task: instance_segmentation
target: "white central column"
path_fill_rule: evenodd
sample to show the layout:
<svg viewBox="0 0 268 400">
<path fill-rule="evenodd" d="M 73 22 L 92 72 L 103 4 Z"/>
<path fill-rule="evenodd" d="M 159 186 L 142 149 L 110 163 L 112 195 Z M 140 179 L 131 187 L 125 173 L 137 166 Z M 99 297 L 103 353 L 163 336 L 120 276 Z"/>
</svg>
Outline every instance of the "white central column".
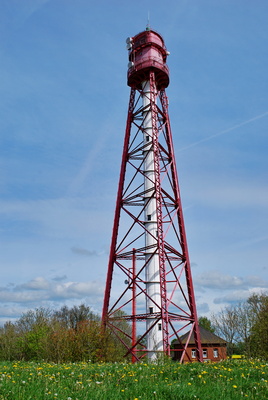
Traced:
<svg viewBox="0 0 268 400">
<path fill-rule="evenodd" d="M 145 174 L 144 184 L 145 194 L 145 203 L 144 218 L 146 231 L 145 234 L 145 247 L 153 245 L 151 249 L 146 250 L 145 257 L 147 264 L 145 273 L 146 285 L 146 291 L 150 298 L 146 298 L 146 311 L 149 316 L 146 321 L 146 328 L 149 329 L 156 320 L 153 313 L 159 313 L 161 305 L 160 284 L 159 257 L 158 252 L 152 255 L 155 251 L 157 244 L 157 225 L 156 196 L 152 196 L 155 186 L 154 152 L 152 146 L 153 127 L 152 120 L 152 112 L 150 106 L 150 90 L 150 81 L 146 81 L 142 83 L 143 91 L 143 106 L 145 106 L 143 127 L 144 131 L 144 176 Z M 153 362 L 157 357 L 157 351 L 163 351 L 163 343 L 162 324 L 159 322 L 151 329 L 147 336 L 148 359 Z"/>
</svg>

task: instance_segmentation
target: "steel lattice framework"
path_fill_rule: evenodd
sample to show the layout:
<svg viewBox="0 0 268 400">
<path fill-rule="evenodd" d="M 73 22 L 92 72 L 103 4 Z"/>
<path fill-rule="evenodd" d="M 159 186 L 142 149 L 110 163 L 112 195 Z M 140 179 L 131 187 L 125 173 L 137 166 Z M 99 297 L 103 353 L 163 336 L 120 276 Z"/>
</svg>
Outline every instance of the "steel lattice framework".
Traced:
<svg viewBox="0 0 268 400">
<path fill-rule="evenodd" d="M 194 294 L 177 173 L 168 110 L 168 102 L 164 87 L 159 87 L 157 71 L 151 68 L 146 71 L 144 80 L 148 86 L 135 84 L 131 89 L 118 190 L 110 252 L 102 319 L 105 327 L 110 329 L 124 345 L 126 349 L 125 355 L 131 355 L 134 363 L 149 353 L 164 353 L 170 356 L 170 344 L 172 339 L 176 339 L 181 343 L 182 349 L 180 356 L 181 361 L 187 354 L 186 350 L 191 334 L 194 333 L 198 360 L 202 361 L 201 347 Z M 150 332 L 161 331 L 162 346 L 148 349 L 145 341 Z M 157 260 L 159 270 L 154 281 L 148 282 L 147 268 L 153 258 Z M 148 205 L 153 201 L 155 205 L 155 215 L 147 215 Z M 189 329 L 189 337 L 183 345 L 180 340 L 180 335 Z M 146 166 L 152 154 L 152 175 Z M 160 301 L 156 300 L 155 293 L 150 293 L 150 283 L 159 296 Z M 151 123 L 149 130 L 146 121 L 149 115 Z M 153 218 L 154 224 L 149 223 Z"/>
</svg>

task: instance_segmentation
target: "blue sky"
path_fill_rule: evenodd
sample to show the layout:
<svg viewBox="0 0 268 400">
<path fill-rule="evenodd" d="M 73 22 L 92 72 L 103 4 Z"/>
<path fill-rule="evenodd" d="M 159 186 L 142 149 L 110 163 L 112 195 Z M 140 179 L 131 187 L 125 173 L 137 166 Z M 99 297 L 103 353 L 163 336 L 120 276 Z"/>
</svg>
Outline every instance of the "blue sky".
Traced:
<svg viewBox="0 0 268 400">
<path fill-rule="evenodd" d="M 0 324 L 15 319 L 28 310 L 42 306 L 57 309 L 64 305 L 87 303 L 95 312 L 101 312 L 116 195 L 130 88 L 126 85 L 127 59 L 125 39 L 145 29 L 149 12 L 151 27 L 162 35 L 169 51 L 170 85 L 167 89 L 170 105 L 170 114 L 198 312 L 208 317 L 228 304 L 245 299 L 252 293 L 266 291 L 268 286 L 268 231 L 267 227 L 268 207 L 267 171 L 268 85 L 267 73 L 268 3 L 263 0 L 173 0 L 164 2 L 157 0 L 115 1 L 101 0 L 0 0 L 0 141 L 0 235 L 1 282 L 0 287 Z"/>
</svg>

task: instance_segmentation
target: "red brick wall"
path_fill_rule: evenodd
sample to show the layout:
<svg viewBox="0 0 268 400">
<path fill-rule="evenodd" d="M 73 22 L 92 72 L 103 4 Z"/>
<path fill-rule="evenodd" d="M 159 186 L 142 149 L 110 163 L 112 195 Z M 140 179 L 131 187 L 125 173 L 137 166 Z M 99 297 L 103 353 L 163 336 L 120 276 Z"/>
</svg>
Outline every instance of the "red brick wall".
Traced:
<svg viewBox="0 0 268 400">
<path fill-rule="evenodd" d="M 227 355 L 226 350 L 226 346 L 220 347 L 222 346 L 217 345 L 213 346 L 213 345 L 206 346 L 205 344 L 201 346 L 203 350 L 206 350 L 206 357 L 204 357 L 204 361 L 208 361 L 215 362 L 220 361 L 224 359 L 226 359 Z M 196 348 L 195 347 L 194 345 L 188 345 L 183 361 L 186 362 L 197 361 L 197 359 L 196 358 L 192 358 L 192 350 Z M 174 357 L 175 361 L 180 359 L 181 352 L 177 351 L 180 349 L 176 346 L 174 347 L 178 350 L 174 352 Z M 213 350 L 217 350 L 218 354 L 217 358 L 216 355 Z M 204 356 L 204 351 L 203 354 Z"/>
</svg>

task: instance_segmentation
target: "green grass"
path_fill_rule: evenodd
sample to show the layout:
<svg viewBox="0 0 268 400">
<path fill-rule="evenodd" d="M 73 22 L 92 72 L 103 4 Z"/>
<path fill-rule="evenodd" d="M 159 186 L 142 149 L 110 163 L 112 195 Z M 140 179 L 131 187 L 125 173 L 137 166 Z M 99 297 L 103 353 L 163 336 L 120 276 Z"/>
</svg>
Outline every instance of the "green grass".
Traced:
<svg viewBox="0 0 268 400">
<path fill-rule="evenodd" d="M 128 400 L 157 399 L 161 400 L 170 399 L 230 400 L 243 399 L 268 399 L 268 366 L 265 362 L 244 360 L 242 361 L 228 361 L 212 364 L 198 364 L 198 363 L 182 365 L 173 362 L 156 365 L 152 364 L 93 364 L 89 363 L 61 364 L 10 362 L 0 363 L 0 400 L 49 400 L 53 399 L 66 400 L 85 400 L 94 399 L 113 400 L 124 399 Z"/>
</svg>

